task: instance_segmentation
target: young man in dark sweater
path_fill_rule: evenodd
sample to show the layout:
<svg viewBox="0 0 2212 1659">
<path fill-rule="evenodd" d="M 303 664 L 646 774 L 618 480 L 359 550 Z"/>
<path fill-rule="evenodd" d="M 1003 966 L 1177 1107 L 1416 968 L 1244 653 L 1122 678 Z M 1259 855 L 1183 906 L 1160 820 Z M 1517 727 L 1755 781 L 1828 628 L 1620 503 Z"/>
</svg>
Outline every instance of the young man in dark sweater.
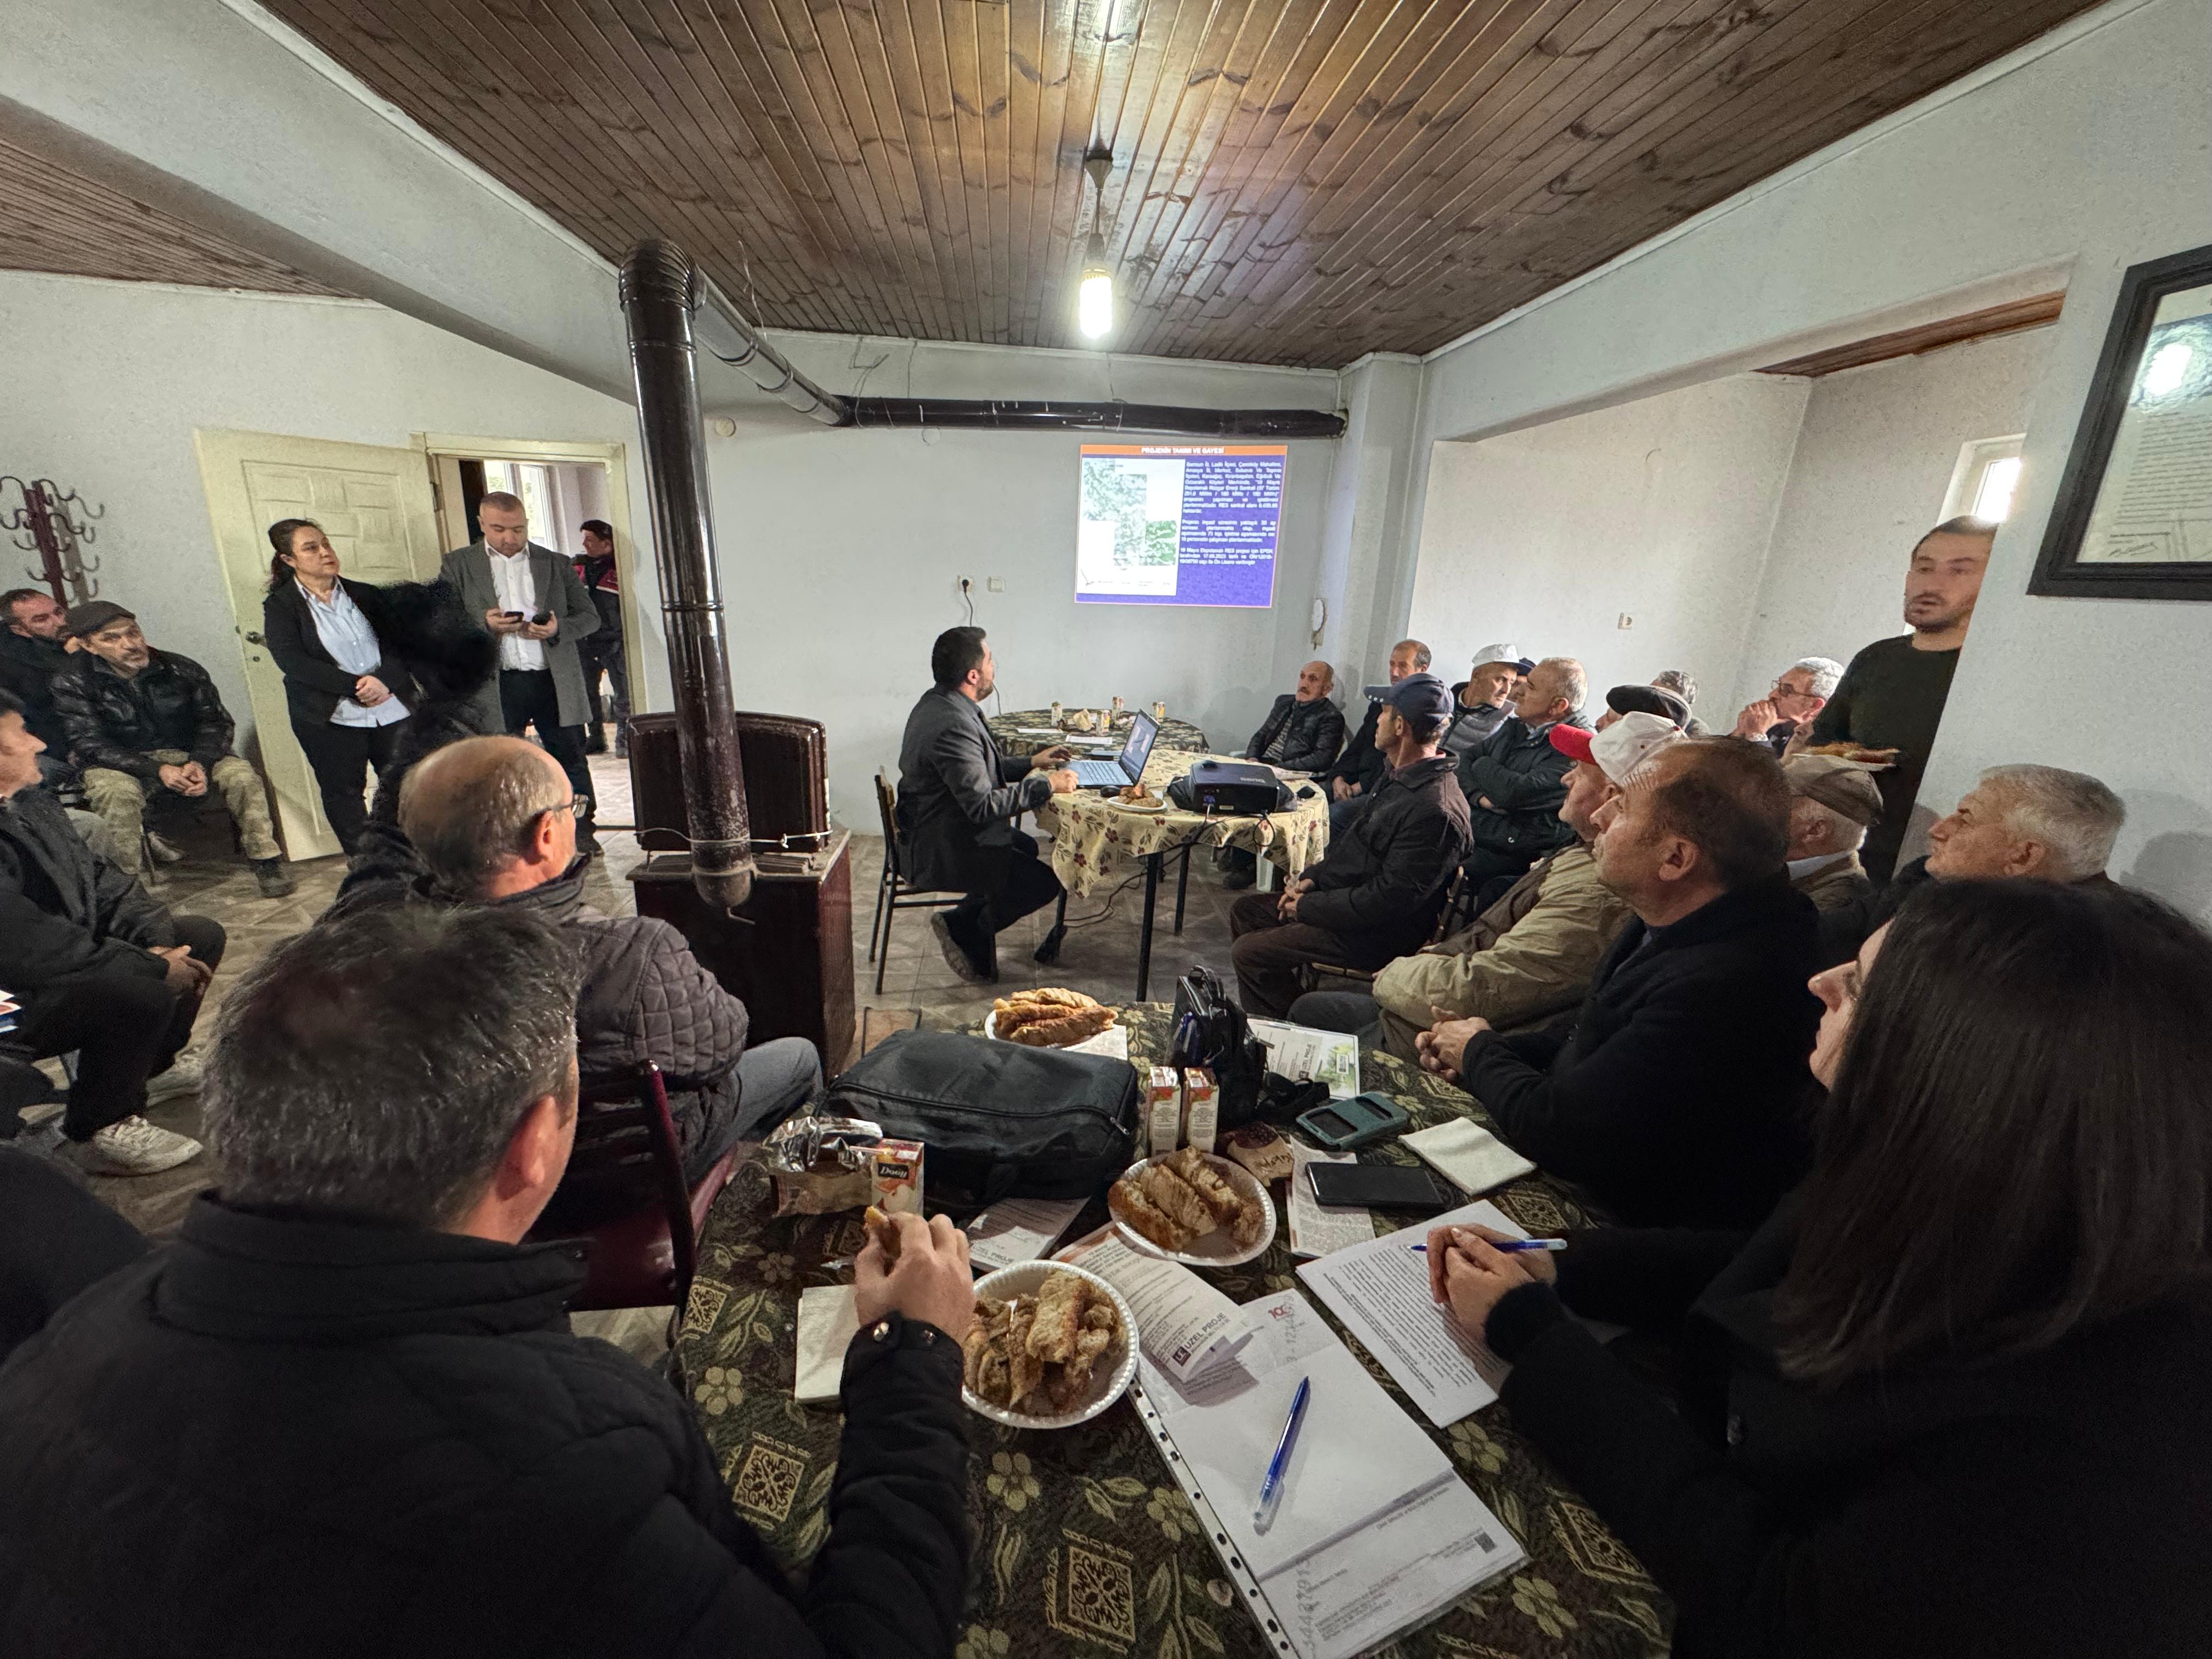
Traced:
<svg viewBox="0 0 2212 1659">
<path fill-rule="evenodd" d="M 1912 632 L 1875 641 L 1855 655 L 1829 701 L 1809 726 L 1802 726 L 1789 751 L 1847 740 L 1868 748 L 1897 750 L 1895 764 L 1877 776 L 1884 800 L 1883 817 L 1869 833 L 1861 860 L 1874 881 L 1887 881 L 1894 866 L 1987 567 L 1996 526 L 1989 520 L 1960 516 L 1928 532 L 1913 550 L 1905 596 L 1904 619 Z"/>
</svg>

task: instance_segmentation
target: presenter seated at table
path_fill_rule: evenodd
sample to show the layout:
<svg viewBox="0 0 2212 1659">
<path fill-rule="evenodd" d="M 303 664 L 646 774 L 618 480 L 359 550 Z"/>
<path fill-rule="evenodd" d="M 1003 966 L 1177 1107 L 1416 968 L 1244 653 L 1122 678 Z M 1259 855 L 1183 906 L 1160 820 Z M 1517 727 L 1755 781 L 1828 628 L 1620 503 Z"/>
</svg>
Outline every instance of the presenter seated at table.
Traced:
<svg viewBox="0 0 2212 1659">
<path fill-rule="evenodd" d="M 1343 715 L 1329 697 L 1334 687 L 1334 671 L 1327 662 L 1315 660 L 1302 667 L 1296 691 L 1278 695 L 1268 715 L 1247 744 L 1246 757 L 1288 770 L 1319 772 L 1334 762 L 1345 739 Z M 1256 856 L 1247 848 L 1223 848 L 1217 856 L 1217 865 L 1225 872 L 1224 884 L 1233 889 L 1249 886 L 1255 877 Z"/>
<path fill-rule="evenodd" d="M 1853 960 L 1813 981 L 1826 1008 L 1810 1066 L 1826 1089 L 1812 1176 L 1755 1234 L 1607 1230 L 1571 1234 L 1560 1255 L 1499 1254 L 1469 1231 L 1431 1233 L 1432 1291 L 1513 1367 L 1502 1391 L 1516 1428 L 1553 1461 L 1676 1602 L 1675 1656 L 1996 1656 L 2021 1659 L 2207 1652 L 2204 1562 L 2212 1556 L 2212 1417 L 2203 1407 L 2212 1352 L 2212 939 L 2158 902 L 2118 889 L 1971 880 L 1926 887 Z M 1662 1401 L 1565 1312 L 1680 1333 L 1679 1401 Z"/>
<path fill-rule="evenodd" d="M 571 1334 L 568 1307 L 586 1273 L 571 1246 L 525 1240 L 568 1165 L 580 1101 L 572 1018 L 581 965 L 570 941 L 538 918 L 501 908 L 404 907 L 330 922 L 273 945 L 228 1000 L 206 1066 L 205 1114 L 223 1185 L 193 1200 L 174 1242 L 83 1291 L 8 1358 L 0 1390 L 0 1653 L 131 1659 L 356 1654 L 478 1659 L 744 1655 L 749 1659 L 946 1659 L 955 1645 L 970 1551 L 960 1346 L 975 1307 L 966 1239 L 946 1220 L 899 1215 L 896 1261 L 872 1237 L 854 1262 L 855 1332 L 842 1360 L 842 1434 L 803 1595 L 792 1587 L 738 1513 L 687 1395 L 613 1346 Z"/>
<path fill-rule="evenodd" d="M 911 711 L 902 741 L 897 810 L 905 878 L 915 889 L 963 892 L 961 904 L 933 914 L 930 923 L 948 964 L 964 982 L 986 983 L 998 980 L 995 935 L 1015 921 L 1057 900 L 1064 890 L 1031 837 L 1015 828 L 1015 821 L 1055 793 L 1073 793 L 1079 786 L 1065 745 L 1053 745 L 1026 758 L 1007 758 L 1000 749 L 978 705 L 994 690 L 994 660 L 982 629 L 958 626 L 939 635 L 932 648 L 933 685 Z"/>
<path fill-rule="evenodd" d="M 1553 1176 L 1587 1186 L 1598 1204 L 1623 1220 L 1650 1225 L 1754 1225 L 1802 1173 L 1803 1062 L 1820 1009 L 1804 988 L 1814 966 L 1814 908 L 1790 887 L 1784 864 L 1790 797 L 1780 763 L 1768 749 L 1729 738 L 1681 738 L 1660 749 L 1597 813 L 1596 874 L 1634 911 L 1574 1017 L 1535 1031 L 1501 1035 L 1483 1018 L 1444 1021 L 1419 1040 L 1425 1066 L 1459 1082 L 1487 1110 L 1500 1137 Z"/>
<path fill-rule="evenodd" d="M 1249 1014 L 1280 1018 L 1300 994 L 1297 969 L 1316 962 L 1375 969 L 1426 942 L 1442 908 L 1452 873 L 1468 847 L 1467 805 L 1453 780 L 1450 759 L 1438 752 L 1437 743 L 1449 716 L 1451 693 L 1440 679 L 1425 673 L 1401 679 L 1382 702 L 1376 737 L 1388 765 L 1368 807 L 1345 836 L 1332 842 L 1323 860 L 1278 894 L 1246 895 L 1231 909 L 1232 951 L 1243 1010 Z"/>
<path fill-rule="evenodd" d="M 1300 997 L 1289 1013 L 1296 1024 L 1358 1034 L 1364 1048 L 1380 1048 L 1407 1061 L 1419 1059 L 1418 1038 L 1440 1019 L 1480 1016 L 1497 1030 L 1510 1031 L 1537 1027 L 1575 1008 L 1631 914 L 1626 901 L 1598 878 L 1593 850 L 1596 815 L 1652 753 L 1680 736 L 1671 722 L 1639 714 L 1600 734 L 1559 724 L 1548 735 L 1555 746 L 1575 757 L 1559 816 L 1577 834 L 1575 844 L 1542 860 L 1471 926 L 1389 963 L 1375 976 L 1370 992 L 1316 990 Z"/>
</svg>

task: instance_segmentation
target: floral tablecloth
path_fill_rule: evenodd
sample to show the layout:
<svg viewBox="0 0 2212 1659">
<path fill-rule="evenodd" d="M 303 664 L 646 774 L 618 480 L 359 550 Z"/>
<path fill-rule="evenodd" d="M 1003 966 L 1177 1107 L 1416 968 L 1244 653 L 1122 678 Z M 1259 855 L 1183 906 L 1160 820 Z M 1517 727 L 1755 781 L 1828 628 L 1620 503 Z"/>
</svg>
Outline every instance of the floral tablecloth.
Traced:
<svg viewBox="0 0 2212 1659">
<path fill-rule="evenodd" d="M 1081 1429 L 1056 1432 L 1018 1431 L 973 1417 L 968 1510 L 975 1547 L 957 1659 L 1042 1659 L 1074 1655 L 1167 1659 L 1260 1659 L 1268 1648 L 1236 1598 L 1191 1510 L 1126 1399 Z M 787 1568 L 799 1569 L 824 1540 L 842 1419 L 836 1407 L 802 1407 L 793 1401 L 795 1310 L 801 1286 L 840 1282 L 821 1262 L 856 1251 L 863 1241 L 856 1214 L 773 1219 L 766 1173 L 753 1164 L 715 1205 L 678 1346 L 682 1371 L 738 1508 Z M 1632 1555 L 1513 1427 L 1502 1403 L 1431 1434 L 1474 1491 L 1525 1547 L 1531 1559 L 1518 1573 L 1492 1581 L 1384 1651 L 1398 1659 L 1656 1659 L 1668 1651 L 1672 1608 Z M 1395 1095 L 1419 1127 L 1481 1112 L 1465 1094 L 1378 1051 L 1363 1056 L 1363 1085 Z M 1538 1176 L 1492 1195 L 1522 1225 L 1545 1234 L 1593 1218 L 1571 1188 Z M 1261 1260 L 1206 1276 L 1240 1302 L 1295 1285 L 1285 1230 Z M 1170 1009 L 1164 1004 L 1126 1008 L 1132 1060 L 1141 1065 L 1165 1057 Z M 1361 1153 L 1368 1161 L 1411 1163 L 1413 1157 L 1391 1143 Z M 1371 1359 L 1369 1368 L 1416 1422 L 1426 1423 Z M 1103 1220 L 1097 1204 L 1069 1236 Z"/>
<path fill-rule="evenodd" d="M 1079 898 L 1122 878 L 1137 859 L 1188 844 L 1202 849 L 1231 845 L 1265 855 L 1291 877 L 1321 859 L 1327 848 L 1329 829 L 1327 796 L 1317 785 L 1291 785 L 1314 793 L 1296 801 L 1293 809 L 1264 817 L 1213 818 L 1176 809 L 1139 811 L 1094 791 L 1054 796 L 1035 811 L 1038 825 L 1052 837 L 1051 860 L 1054 872 L 1071 895 Z M 1155 749 L 1143 777 L 1152 793 L 1164 799 L 1165 787 L 1203 755 Z"/>
<path fill-rule="evenodd" d="M 1110 731 L 1096 733 L 1066 733 L 1058 740 L 1040 734 L 1053 724 L 1050 708 L 1022 711 L 987 717 L 987 724 L 1004 752 L 1010 756 L 1027 756 L 1056 740 L 1102 744 L 1117 737 L 1126 740 L 1130 718 L 1127 713 L 1114 719 Z M 1160 725 L 1155 748 L 1204 751 L 1212 747 L 1204 731 L 1190 722 L 1171 716 Z"/>
</svg>

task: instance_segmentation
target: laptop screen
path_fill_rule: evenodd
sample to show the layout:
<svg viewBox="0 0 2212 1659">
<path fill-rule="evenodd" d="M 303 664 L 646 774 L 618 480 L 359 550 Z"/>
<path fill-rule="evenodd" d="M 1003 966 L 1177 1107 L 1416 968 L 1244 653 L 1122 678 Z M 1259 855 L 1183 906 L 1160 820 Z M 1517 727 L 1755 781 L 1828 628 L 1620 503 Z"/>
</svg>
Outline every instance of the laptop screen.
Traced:
<svg viewBox="0 0 2212 1659">
<path fill-rule="evenodd" d="M 1146 764 L 1157 735 L 1158 726 L 1151 716 L 1140 711 L 1133 712 L 1131 732 L 1119 758 L 1131 780 L 1139 779 Z"/>
</svg>

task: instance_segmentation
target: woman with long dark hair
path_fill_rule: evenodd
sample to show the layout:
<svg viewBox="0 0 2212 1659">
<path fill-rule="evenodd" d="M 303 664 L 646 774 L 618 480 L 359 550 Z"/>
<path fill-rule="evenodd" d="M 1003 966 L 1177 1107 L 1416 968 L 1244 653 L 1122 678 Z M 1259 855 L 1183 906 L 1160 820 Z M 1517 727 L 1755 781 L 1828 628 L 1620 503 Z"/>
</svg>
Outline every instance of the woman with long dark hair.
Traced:
<svg viewBox="0 0 2212 1659">
<path fill-rule="evenodd" d="M 411 687 L 371 618 L 377 611 L 376 589 L 341 576 L 339 560 L 320 526 L 304 519 L 286 519 L 269 526 L 273 553 L 262 629 L 267 648 L 283 674 L 292 728 L 315 776 L 324 813 L 345 852 L 353 852 L 366 819 L 365 786 L 389 761 L 410 710 L 401 694 Z"/>
<path fill-rule="evenodd" d="M 1676 1656 L 2142 1656 L 2212 1652 L 2205 1568 L 2212 1549 L 2212 938 L 2148 896 L 2036 882 L 1929 884 L 1850 962 L 1812 981 L 1827 1009 L 1811 1065 L 1828 1089 L 1814 1174 L 1747 1244 L 1714 1235 L 1604 1230 L 1573 1236 L 1553 1274 L 1549 1256 L 1501 1254 L 1473 1229 L 1432 1232 L 1433 1290 L 1515 1366 L 1503 1393 L 1516 1427 L 1555 1460 L 1677 1602 Z M 1681 1409 L 1671 1410 L 1566 1316 L 1566 1308 L 1597 1318 L 1681 1328 Z"/>
</svg>

